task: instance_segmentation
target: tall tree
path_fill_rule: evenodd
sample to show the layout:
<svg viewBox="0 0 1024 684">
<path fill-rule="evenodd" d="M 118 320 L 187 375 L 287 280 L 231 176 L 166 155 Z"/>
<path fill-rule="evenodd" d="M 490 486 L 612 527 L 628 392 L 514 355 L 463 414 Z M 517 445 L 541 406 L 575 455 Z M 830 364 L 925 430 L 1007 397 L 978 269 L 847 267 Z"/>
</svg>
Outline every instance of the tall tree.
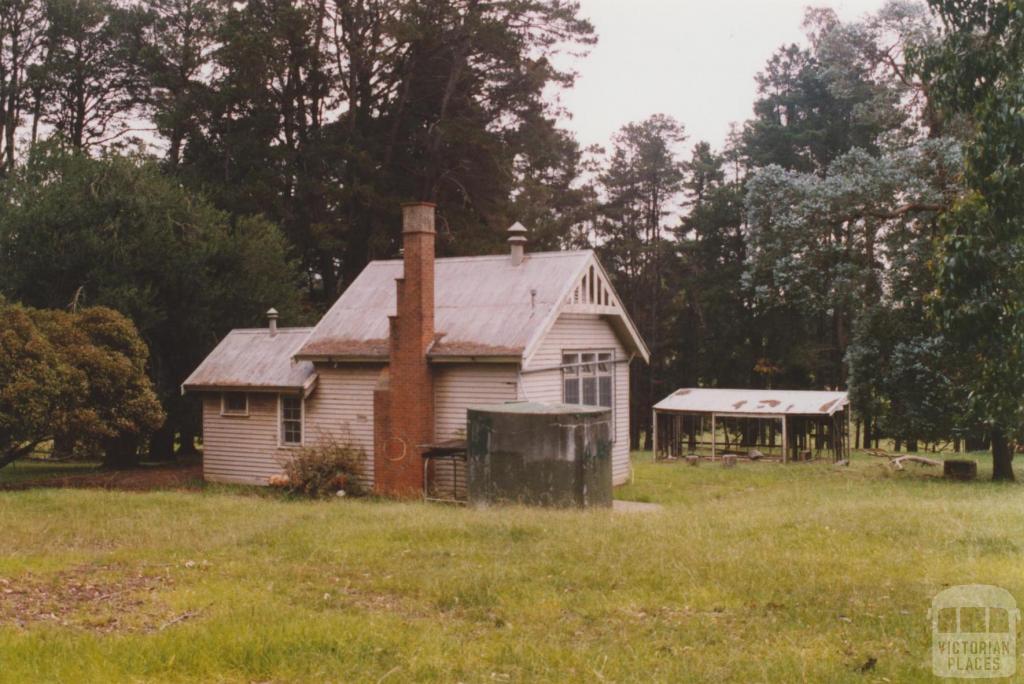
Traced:
<svg viewBox="0 0 1024 684">
<path fill-rule="evenodd" d="M 140 23 L 139 43 L 133 46 L 138 52 L 131 57 L 138 62 L 146 91 L 141 98 L 159 133 L 167 142 L 167 159 L 171 168 L 178 165 L 186 138 L 198 136 L 205 103 L 212 95 L 208 82 L 222 14 L 221 4 L 215 0 L 149 0 L 146 4 L 147 14 Z"/>
<path fill-rule="evenodd" d="M 44 48 L 46 52 L 45 64 L 38 73 L 42 121 L 50 125 L 76 149 L 100 146 L 115 140 L 131 128 L 128 118 L 138 105 L 142 83 L 139 64 L 133 57 L 143 23 L 143 13 L 137 8 L 124 9 L 107 0 L 46 0 L 47 30 Z"/>
<path fill-rule="evenodd" d="M 749 294 L 743 280 L 746 263 L 746 231 L 743 179 L 726 178 L 726 157 L 713 152 L 707 142 L 700 142 L 693 148 L 691 159 L 684 164 L 684 193 L 689 208 L 676 230 L 679 268 L 677 294 L 671 302 L 676 311 L 674 338 L 678 353 L 672 356 L 673 376 L 683 386 L 751 386 L 757 378 L 753 374 L 758 353 L 752 333 L 759 328 L 754 324 Z"/>
<path fill-rule="evenodd" d="M 447 229 L 440 249 L 453 254 L 496 248 L 515 211 L 529 211 L 533 200 L 545 207 L 577 202 L 563 174 L 572 173 L 581 153 L 554 125 L 557 109 L 547 95 L 572 83 L 574 72 L 556 66 L 550 58 L 563 48 L 576 49 L 593 42 L 592 27 L 578 16 L 578 5 L 557 0 L 502 1 L 454 0 L 426 3 L 391 0 L 281 2 L 277 0 L 254 0 L 227 10 L 218 35 L 212 98 L 196 132 L 187 137 L 181 173 L 209 190 L 218 205 L 236 214 L 256 210 L 277 221 L 301 254 L 311 292 L 329 302 L 373 257 L 393 254 L 398 247 L 396 206 L 414 197 L 439 202 Z M 529 188 L 522 180 L 529 168 Z"/>
<path fill-rule="evenodd" d="M 962 354 L 974 417 L 989 426 L 993 453 L 993 480 L 1014 480 L 1012 439 L 1024 438 L 1024 330 L 1024 265 L 1019 256 L 1024 248 L 1024 119 L 1020 105 L 1024 97 L 1024 7 L 1018 1 L 970 0 L 928 0 L 944 25 L 941 44 L 921 54 L 921 72 L 935 98 L 946 111 L 967 116 L 972 123 L 966 151 L 965 179 L 967 191 L 944 220 L 936 304 L 945 333 Z"/>
<path fill-rule="evenodd" d="M 0 169 L 5 174 L 12 170 L 17 158 L 18 138 L 19 132 L 30 109 L 32 100 L 31 77 L 33 68 L 38 68 L 45 34 L 45 11 L 41 0 L 10 0 L 0 4 Z"/>
<path fill-rule="evenodd" d="M 647 367 L 633 366 L 631 380 L 632 442 L 637 447 L 641 431 L 645 434 L 645 448 L 651 448 L 650 412 L 664 378 L 665 330 L 670 327 L 667 312 L 662 305 L 667 296 L 666 276 L 673 271 L 668 262 L 674 253 L 666 247 L 672 215 L 679 207 L 680 194 L 683 190 L 684 168 L 679 156 L 679 147 L 685 139 L 684 127 L 672 117 L 659 114 L 637 123 L 627 124 L 614 137 L 612 150 L 599 181 L 604 197 L 595 231 L 604 263 L 610 267 L 615 285 L 651 350 L 651 364 Z"/>
<path fill-rule="evenodd" d="M 883 139 L 902 132 L 911 115 L 911 108 L 906 104 L 915 86 L 904 78 L 897 59 L 906 41 L 918 34 L 908 28 L 899 33 L 900 21 L 882 14 L 865 22 L 843 24 L 832 9 L 808 9 L 804 24 L 809 47 L 793 45 L 780 48 L 757 78 L 758 97 L 754 105 L 755 117 L 746 124 L 743 134 L 745 152 L 754 166 L 778 165 L 788 170 L 822 174 L 833 160 L 857 147 L 875 156 Z M 885 11 L 894 12 L 891 4 Z"/>
</svg>

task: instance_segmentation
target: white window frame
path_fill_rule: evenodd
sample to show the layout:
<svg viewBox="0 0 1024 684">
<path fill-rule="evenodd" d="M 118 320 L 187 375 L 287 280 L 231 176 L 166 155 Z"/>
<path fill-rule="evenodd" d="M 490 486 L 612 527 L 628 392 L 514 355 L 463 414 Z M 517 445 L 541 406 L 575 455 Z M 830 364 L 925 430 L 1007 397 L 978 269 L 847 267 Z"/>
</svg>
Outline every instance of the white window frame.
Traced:
<svg viewBox="0 0 1024 684">
<path fill-rule="evenodd" d="M 221 392 L 221 400 L 220 415 L 224 417 L 250 417 L 250 399 L 249 394 L 245 392 L 231 391 L 231 392 Z M 235 394 L 243 396 L 245 400 L 245 408 L 243 411 L 229 410 L 227 407 L 227 396 L 230 394 Z"/>
<path fill-rule="evenodd" d="M 616 353 L 614 349 L 563 349 L 561 353 L 560 390 L 563 404 L 575 405 L 609 409 L 611 413 L 611 425 L 610 433 L 612 442 L 616 441 L 617 434 L 616 425 Z M 598 404 L 583 404 L 582 363 L 582 354 L 594 354 L 595 358 L 594 365 L 601 363 L 606 363 L 610 366 L 609 374 L 611 387 L 610 392 L 610 406 L 605 406 Z M 566 366 L 565 359 L 566 355 L 575 355 L 577 359 L 576 364 L 577 378 L 576 376 L 579 397 L 579 401 L 570 404 L 566 399 L 565 387 L 566 381 Z M 600 400 L 600 375 L 595 371 L 596 386 L 595 390 L 598 403 Z M 597 361 L 601 354 L 608 354 L 610 358 L 606 361 Z"/>
<path fill-rule="evenodd" d="M 277 424 L 278 446 L 282 448 L 301 448 L 305 443 L 305 399 L 302 395 L 279 394 L 277 402 Z M 285 436 L 283 410 L 283 403 L 285 398 L 296 398 L 299 400 L 300 414 L 300 442 L 285 442 Z"/>
</svg>

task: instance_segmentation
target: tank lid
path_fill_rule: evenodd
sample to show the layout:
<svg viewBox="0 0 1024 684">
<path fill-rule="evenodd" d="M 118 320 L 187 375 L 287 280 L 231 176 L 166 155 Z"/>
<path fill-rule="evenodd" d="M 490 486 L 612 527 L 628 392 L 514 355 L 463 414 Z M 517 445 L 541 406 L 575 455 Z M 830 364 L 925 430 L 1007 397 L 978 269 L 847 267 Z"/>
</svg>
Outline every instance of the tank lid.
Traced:
<svg viewBox="0 0 1024 684">
<path fill-rule="evenodd" d="M 612 410 L 607 407 L 601 407 L 521 401 L 511 401 L 503 403 L 474 406 L 470 406 L 468 410 L 489 413 L 519 414 L 532 415 L 549 415 L 556 414 L 561 415 L 600 414 Z"/>
</svg>

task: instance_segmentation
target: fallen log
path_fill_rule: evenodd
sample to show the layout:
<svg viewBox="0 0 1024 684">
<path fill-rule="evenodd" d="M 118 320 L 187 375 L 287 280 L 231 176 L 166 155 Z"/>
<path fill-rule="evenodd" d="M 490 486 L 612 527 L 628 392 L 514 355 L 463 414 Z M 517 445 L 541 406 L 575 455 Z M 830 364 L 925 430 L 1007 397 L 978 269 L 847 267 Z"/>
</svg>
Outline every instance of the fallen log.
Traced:
<svg viewBox="0 0 1024 684">
<path fill-rule="evenodd" d="M 898 470 L 904 470 L 903 463 L 906 462 L 912 462 L 917 463 L 922 466 L 933 467 L 937 467 L 942 466 L 943 462 L 941 461 L 921 456 L 913 455 L 908 455 L 891 458 L 889 464 Z"/>
</svg>

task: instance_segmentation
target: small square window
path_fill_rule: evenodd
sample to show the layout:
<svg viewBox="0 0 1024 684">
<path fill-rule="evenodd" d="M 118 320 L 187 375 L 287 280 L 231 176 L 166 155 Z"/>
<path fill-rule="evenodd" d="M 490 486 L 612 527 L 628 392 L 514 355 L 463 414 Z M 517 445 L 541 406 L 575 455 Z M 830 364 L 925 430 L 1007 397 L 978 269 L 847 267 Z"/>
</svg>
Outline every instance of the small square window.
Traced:
<svg viewBox="0 0 1024 684">
<path fill-rule="evenodd" d="M 245 416 L 249 415 L 248 397 L 247 393 L 237 392 L 228 392 L 223 394 L 222 399 L 222 415 Z"/>
</svg>

